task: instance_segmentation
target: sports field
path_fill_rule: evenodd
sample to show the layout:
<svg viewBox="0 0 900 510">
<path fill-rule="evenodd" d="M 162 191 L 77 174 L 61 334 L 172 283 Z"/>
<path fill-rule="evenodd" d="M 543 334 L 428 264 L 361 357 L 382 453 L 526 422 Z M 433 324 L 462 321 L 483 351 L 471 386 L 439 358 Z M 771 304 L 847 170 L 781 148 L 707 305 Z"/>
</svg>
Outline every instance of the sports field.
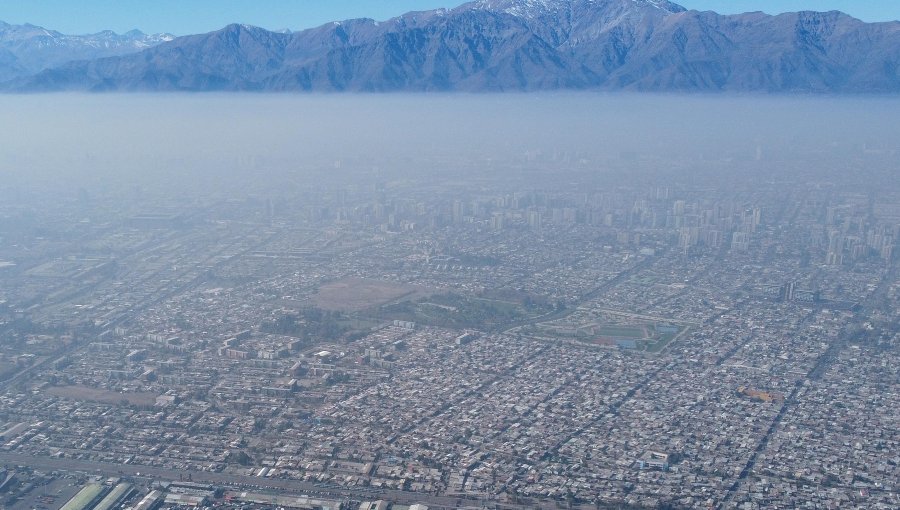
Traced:
<svg viewBox="0 0 900 510">
<path fill-rule="evenodd" d="M 315 306 L 324 310 L 339 311 L 357 311 L 401 300 L 412 299 L 426 296 L 432 294 L 429 289 L 422 287 L 400 283 L 359 278 L 347 278 L 323 285 L 313 297 L 313 302 Z"/>
<path fill-rule="evenodd" d="M 51 387 L 46 390 L 48 394 L 72 400 L 97 402 L 109 404 L 120 404 L 124 403 L 141 406 L 151 406 L 155 404 L 157 395 L 152 393 L 122 393 L 101 389 L 82 386 L 75 385 L 71 386 L 55 386 Z"/>
<path fill-rule="evenodd" d="M 594 333 L 604 336 L 633 338 L 635 339 L 646 338 L 650 335 L 646 327 L 638 325 L 627 325 L 605 324 L 594 328 Z"/>
</svg>

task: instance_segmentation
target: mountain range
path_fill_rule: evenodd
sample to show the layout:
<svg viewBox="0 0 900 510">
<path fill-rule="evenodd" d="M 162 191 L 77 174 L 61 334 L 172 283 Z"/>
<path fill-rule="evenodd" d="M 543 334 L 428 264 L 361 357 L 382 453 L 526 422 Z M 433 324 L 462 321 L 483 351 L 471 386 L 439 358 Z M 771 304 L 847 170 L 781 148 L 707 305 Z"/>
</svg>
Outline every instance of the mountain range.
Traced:
<svg viewBox="0 0 900 510">
<path fill-rule="evenodd" d="M 106 31 L 89 35 L 66 35 L 34 25 L 11 25 L 0 21 L 0 82 L 32 75 L 41 71 L 73 61 L 131 54 L 174 39 L 175 37 L 169 34 L 148 35 L 136 30 L 123 34 Z"/>
<path fill-rule="evenodd" d="M 817 93 L 900 93 L 900 22 L 866 23 L 840 12 L 797 12 L 773 16 L 759 12 L 731 15 L 689 10 L 666 0 L 477 0 L 454 8 L 408 13 L 383 22 L 359 18 L 296 32 L 275 32 L 237 23 L 211 33 L 179 37 L 105 33 L 74 40 L 42 29 L 52 41 L 66 42 L 41 59 L 34 43 L 18 45 L 7 42 L 7 25 L 0 25 L 0 79 L 6 76 L 5 90 L 23 92 L 48 91 L 508 91 L 579 89 L 665 91 Z M 86 41 L 120 41 L 100 44 Z"/>
</svg>

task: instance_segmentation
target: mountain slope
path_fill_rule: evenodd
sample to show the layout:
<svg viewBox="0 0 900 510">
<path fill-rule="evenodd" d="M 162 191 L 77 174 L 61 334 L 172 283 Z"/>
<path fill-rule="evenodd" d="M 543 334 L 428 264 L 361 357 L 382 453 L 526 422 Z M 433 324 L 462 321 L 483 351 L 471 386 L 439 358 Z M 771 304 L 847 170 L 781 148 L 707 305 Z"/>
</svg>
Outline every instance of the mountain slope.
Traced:
<svg viewBox="0 0 900 510">
<path fill-rule="evenodd" d="M 68 35 L 31 25 L 11 25 L 0 21 L 0 81 L 25 76 L 72 61 L 92 59 L 109 56 L 115 56 L 138 52 L 175 38 L 167 34 L 146 35 L 136 30 L 121 35 L 107 30 L 96 34 L 79 36 Z"/>
<path fill-rule="evenodd" d="M 13 82 L 10 88 L 21 91 L 52 90 L 141 90 L 396 91 L 485 91 L 575 89 L 717 91 L 890 93 L 900 91 L 900 22 L 867 24 L 839 12 L 803 12 L 771 16 L 759 13 L 725 16 L 710 12 L 689 11 L 667 0 L 477 0 L 456 8 L 410 13 L 382 22 L 364 19 L 333 23 L 297 33 L 277 33 L 243 25 L 232 25 L 213 33 L 179 38 L 131 55 L 68 63 Z"/>
</svg>

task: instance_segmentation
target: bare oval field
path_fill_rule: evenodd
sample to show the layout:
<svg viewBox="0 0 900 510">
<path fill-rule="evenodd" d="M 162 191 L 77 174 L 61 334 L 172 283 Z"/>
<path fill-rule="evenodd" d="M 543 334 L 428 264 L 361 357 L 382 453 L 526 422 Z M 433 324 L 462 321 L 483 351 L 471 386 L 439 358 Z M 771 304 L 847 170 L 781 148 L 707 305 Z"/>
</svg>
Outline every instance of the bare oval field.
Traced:
<svg viewBox="0 0 900 510">
<path fill-rule="evenodd" d="M 120 404 L 124 401 L 131 405 L 144 406 L 152 406 L 155 404 L 157 395 L 152 393 L 120 393 L 108 390 L 74 385 L 76 386 L 53 386 L 48 388 L 45 392 L 51 395 L 72 400 L 96 402 L 110 404 Z"/>
<path fill-rule="evenodd" d="M 312 298 L 313 304 L 321 309 L 336 311 L 358 311 L 398 301 L 425 297 L 433 294 L 434 290 L 424 287 L 400 283 L 360 278 L 346 278 L 322 286 Z"/>
</svg>

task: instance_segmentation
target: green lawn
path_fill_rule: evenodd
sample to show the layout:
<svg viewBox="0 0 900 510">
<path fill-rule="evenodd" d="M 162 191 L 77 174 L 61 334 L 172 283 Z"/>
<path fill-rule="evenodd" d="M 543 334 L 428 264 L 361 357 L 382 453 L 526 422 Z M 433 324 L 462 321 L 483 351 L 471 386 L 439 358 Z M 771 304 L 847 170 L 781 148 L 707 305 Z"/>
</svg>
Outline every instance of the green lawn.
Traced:
<svg viewBox="0 0 900 510">
<path fill-rule="evenodd" d="M 604 336 L 618 337 L 633 338 L 638 339 L 647 337 L 644 328 L 639 326 L 619 325 L 609 324 L 611 325 L 603 325 L 597 328 L 597 333 Z"/>
</svg>

